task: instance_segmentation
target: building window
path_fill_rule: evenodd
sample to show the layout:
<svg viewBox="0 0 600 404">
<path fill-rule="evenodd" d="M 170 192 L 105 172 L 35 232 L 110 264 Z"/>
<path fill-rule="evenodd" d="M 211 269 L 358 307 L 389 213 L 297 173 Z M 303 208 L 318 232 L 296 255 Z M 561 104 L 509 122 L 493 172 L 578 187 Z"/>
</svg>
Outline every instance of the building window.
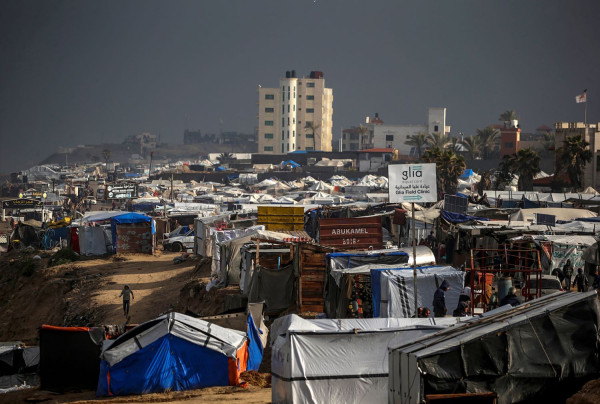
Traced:
<svg viewBox="0 0 600 404">
<path fill-rule="evenodd" d="M 264 151 L 273 151 L 273 147 L 271 146 L 264 146 Z"/>
<path fill-rule="evenodd" d="M 285 118 L 282 118 L 282 121 L 281 126 L 285 126 Z"/>
<path fill-rule="evenodd" d="M 600 172 L 600 156 L 596 156 L 597 161 L 596 162 L 596 171 L 599 172 Z"/>
<path fill-rule="evenodd" d="M 296 106 L 294 103 L 293 107 L 293 111 L 296 111 Z"/>
<path fill-rule="evenodd" d="M 284 144 L 282 144 L 281 147 L 281 152 L 284 153 Z"/>
<path fill-rule="evenodd" d="M 508 143 L 504 143 L 504 148 L 512 149 L 514 146 L 515 145 L 511 142 L 506 142 Z"/>
<path fill-rule="evenodd" d="M 265 133 L 264 136 L 265 139 L 273 139 L 274 137 L 275 136 L 271 133 Z"/>
<path fill-rule="evenodd" d="M 288 103 L 288 114 L 290 111 L 290 106 Z"/>
<path fill-rule="evenodd" d="M 287 150 L 289 153 L 289 144 L 287 144 Z"/>
<path fill-rule="evenodd" d="M 358 143 L 350 143 L 350 150 L 354 151 L 357 150 L 358 150 L 358 145 L 359 147 Z"/>
<path fill-rule="evenodd" d="M 265 112 L 268 113 L 272 113 L 274 112 L 274 108 L 265 108 Z"/>
<path fill-rule="evenodd" d="M 274 94 L 265 94 L 265 99 L 268 100 L 274 100 Z"/>
<path fill-rule="evenodd" d="M 386 141 L 393 141 L 394 139 L 394 135 L 386 135 Z"/>
<path fill-rule="evenodd" d="M 289 127 L 290 123 L 290 119 L 288 116 L 287 120 L 287 124 Z"/>
<path fill-rule="evenodd" d="M 293 137 L 295 137 L 295 130 L 293 130 Z"/>
<path fill-rule="evenodd" d="M 310 126 L 314 123 L 312 121 L 306 121 L 306 126 Z"/>
<path fill-rule="evenodd" d="M 306 111 L 306 113 L 314 113 L 314 108 L 307 108 Z"/>
<path fill-rule="evenodd" d="M 267 120 L 264 122 L 265 126 L 273 126 L 274 124 L 275 123 L 271 120 Z"/>
<path fill-rule="evenodd" d="M 438 132 L 439 130 L 439 129 L 438 125 L 435 125 L 434 128 L 434 132 Z"/>
<path fill-rule="evenodd" d="M 306 147 L 306 151 L 312 151 L 315 149 L 312 147 Z"/>
<path fill-rule="evenodd" d="M 315 83 L 313 82 L 307 82 L 306 84 L 307 88 L 313 88 L 315 87 Z"/>
<path fill-rule="evenodd" d="M 308 134 L 307 133 L 306 138 L 310 139 L 314 139 L 314 134 Z"/>
<path fill-rule="evenodd" d="M 285 114 L 285 105 L 282 105 L 282 114 Z"/>
<path fill-rule="evenodd" d="M 307 95 L 306 98 L 308 100 L 314 100 L 314 95 Z"/>
<path fill-rule="evenodd" d="M 357 133 L 354 133 L 350 134 L 350 140 L 359 140 L 359 134 Z"/>
</svg>

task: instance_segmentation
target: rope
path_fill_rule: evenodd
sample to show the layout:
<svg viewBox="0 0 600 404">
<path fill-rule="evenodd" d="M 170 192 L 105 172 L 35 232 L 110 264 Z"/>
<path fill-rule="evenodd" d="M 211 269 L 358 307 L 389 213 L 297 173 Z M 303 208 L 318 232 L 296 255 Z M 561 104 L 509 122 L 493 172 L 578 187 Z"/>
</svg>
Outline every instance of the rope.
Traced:
<svg viewBox="0 0 600 404">
<path fill-rule="evenodd" d="M 555 377 L 558 377 L 557 373 L 544 347 L 544 346 L 539 338 L 539 337 L 530 319 L 528 317 L 528 321 L 545 355 L 549 363 L 553 370 Z"/>
</svg>

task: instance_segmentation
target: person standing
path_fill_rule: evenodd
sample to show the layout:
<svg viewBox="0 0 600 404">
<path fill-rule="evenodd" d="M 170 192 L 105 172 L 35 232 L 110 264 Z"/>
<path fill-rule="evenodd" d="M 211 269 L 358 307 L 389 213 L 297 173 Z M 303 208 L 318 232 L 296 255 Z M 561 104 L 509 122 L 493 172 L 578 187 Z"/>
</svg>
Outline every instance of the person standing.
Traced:
<svg viewBox="0 0 600 404">
<path fill-rule="evenodd" d="M 119 297 L 123 296 L 123 306 L 124 316 L 128 318 L 130 306 L 130 300 L 134 300 L 134 296 L 133 292 L 128 285 L 124 285 L 123 289 L 120 294 Z"/>
<path fill-rule="evenodd" d="M 570 259 L 569 258 L 563 268 L 563 273 L 565 277 L 565 286 L 567 291 L 571 291 L 571 282 L 573 271 L 573 266 Z"/>
<path fill-rule="evenodd" d="M 444 317 L 447 312 L 445 301 L 445 292 L 449 290 L 450 286 L 447 280 L 443 280 L 443 281 L 439 288 L 435 291 L 433 299 L 433 303 L 434 317 Z"/>
<path fill-rule="evenodd" d="M 588 283 L 589 282 L 587 278 L 584 274 L 582 268 L 578 268 L 576 278 L 575 276 L 574 282 L 577 287 L 578 291 L 579 292 L 583 292 L 587 289 Z"/>
</svg>

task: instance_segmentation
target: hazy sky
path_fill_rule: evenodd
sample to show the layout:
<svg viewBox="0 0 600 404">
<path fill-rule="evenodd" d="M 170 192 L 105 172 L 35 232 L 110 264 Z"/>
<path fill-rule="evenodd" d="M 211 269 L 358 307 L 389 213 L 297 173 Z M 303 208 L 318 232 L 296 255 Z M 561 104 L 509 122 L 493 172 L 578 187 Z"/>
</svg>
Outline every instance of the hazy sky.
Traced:
<svg viewBox="0 0 600 404">
<path fill-rule="evenodd" d="M 364 117 L 378 111 L 386 124 L 424 124 L 427 106 L 445 106 L 452 133 L 472 134 L 476 129 L 497 122 L 499 114 L 508 109 L 515 109 L 526 132 L 559 121 L 583 121 L 583 104 L 576 104 L 573 97 L 588 88 L 588 122 L 600 122 L 600 0 L 488 1 L 484 0 L 394 1 L 311 0 L 107 1 L 1 0 L 0 11 L 0 172 L 16 171 L 37 163 L 59 147 L 120 141 L 126 136 L 148 130 L 170 143 L 182 143 L 187 116 L 188 127 L 217 134 L 221 118 L 224 130 L 251 132 L 257 124 L 257 85 L 275 88 L 286 70 L 295 69 L 301 76 L 320 69 L 334 94 L 334 133 L 364 121 Z"/>
</svg>

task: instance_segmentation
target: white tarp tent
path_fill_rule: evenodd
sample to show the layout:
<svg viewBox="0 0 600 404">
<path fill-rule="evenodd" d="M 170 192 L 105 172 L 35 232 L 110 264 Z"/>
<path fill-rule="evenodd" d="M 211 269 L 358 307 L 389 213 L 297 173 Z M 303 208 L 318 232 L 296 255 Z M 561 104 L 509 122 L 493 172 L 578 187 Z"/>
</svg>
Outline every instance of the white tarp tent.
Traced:
<svg viewBox="0 0 600 404">
<path fill-rule="evenodd" d="M 82 226 L 78 228 L 79 246 L 81 256 L 102 255 L 112 252 L 112 238 L 110 229 L 106 230 L 100 226 Z"/>
<path fill-rule="evenodd" d="M 272 385 L 272 403 L 312 403 L 325 401 L 335 403 L 368 403 L 385 402 L 388 394 L 388 349 L 399 345 L 418 340 L 455 324 L 461 320 L 456 318 L 430 319 L 331 319 L 306 320 L 294 315 L 289 315 L 276 320 L 271 329 L 272 354 L 271 361 Z"/>
<path fill-rule="evenodd" d="M 371 269 L 371 281 L 372 281 L 374 317 L 405 318 L 414 316 L 415 312 L 414 301 L 414 281 L 412 268 L 403 268 L 401 269 Z M 450 288 L 445 294 L 445 299 L 447 314 L 451 314 L 458 304 L 459 295 L 463 288 L 465 272 L 456 269 L 450 266 L 417 267 L 417 301 L 418 307 L 428 307 L 433 310 L 432 305 L 434 292 L 444 280 L 449 282 Z"/>
</svg>

